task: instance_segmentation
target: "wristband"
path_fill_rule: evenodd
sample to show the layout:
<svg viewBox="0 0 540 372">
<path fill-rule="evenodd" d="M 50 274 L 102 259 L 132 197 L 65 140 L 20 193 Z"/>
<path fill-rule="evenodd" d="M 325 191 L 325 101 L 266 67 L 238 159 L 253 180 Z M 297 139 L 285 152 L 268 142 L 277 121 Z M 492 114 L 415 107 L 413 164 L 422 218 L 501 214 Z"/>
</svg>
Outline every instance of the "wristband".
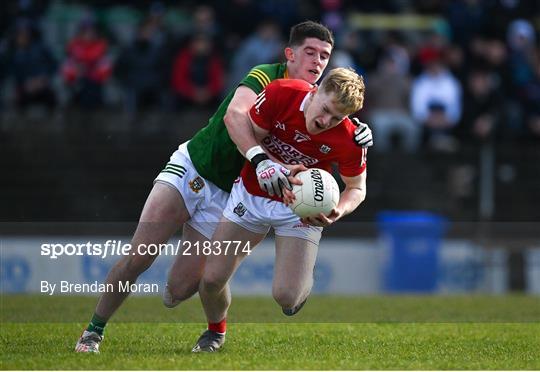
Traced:
<svg viewBox="0 0 540 372">
<path fill-rule="evenodd" d="M 262 148 L 262 147 L 257 145 L 247 150 L 245 156 L 248 160 L 249 161 L 251 162 L 253 158 L 254 157 L 259 154 L 265 154 L 265 152 Z"/>
<path fill-rule="evenodd" d="M 256 170 L 259 163 L 265 160 L 269 159 L 268 155 L 265 153 L 262 154 L 258 154 L 252 157 L 251 161 L 250 162 Z"/>
<path fill-rule="evenodd" d="M 256 169 L 259 163 L 265 160 L 269 159 L 269 158 L 262 148 L 261 146 L 254 146 L 246 151 L 246 157 L 250 162 L 255 169 Z"/>
</svg>

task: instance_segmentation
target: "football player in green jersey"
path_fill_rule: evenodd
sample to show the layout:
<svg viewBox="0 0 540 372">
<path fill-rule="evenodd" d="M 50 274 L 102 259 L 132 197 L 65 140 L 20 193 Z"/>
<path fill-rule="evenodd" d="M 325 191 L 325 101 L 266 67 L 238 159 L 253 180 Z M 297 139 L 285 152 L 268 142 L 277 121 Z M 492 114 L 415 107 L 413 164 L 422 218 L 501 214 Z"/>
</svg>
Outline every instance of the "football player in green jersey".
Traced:
<svg viewBox="0 0 540 372">
<path fill-rule="evenodd" d="M 205 128 L 201 129 L 190 141 L 179 146 L 164 169 L 158 176 L 143 208 L 138 225 L 131 242 L 132 251 L 117 262 L 108 274 L 106 281 L 118 289 L 118 282 L 134 282 L 153 262 L 157 256 L 137 248 L 154 244 L 159 245 L 167 242 L 183 224 L 184 247 L 197 247 L 210 240 L 219 221 L 235 179 L 239 174 L 245 159 L 266 157 L 258 162 L 257 173 L 260 186 L 270 194 L 281 194 L 281 187 L 290 188 L 290 182 L 297 182 L 290 176 L 290 170 L 268 158 L 256 141 L 246 114 L 255 101 L 258 94 L 273 80 L 281 78 L 297 78 L 315 84 L 321 76 L 328 63 L 334 42 L 331 32 L 324 25 L 307 20 L 291 28 L 289 43 L 285 50 L 286 63 L 263 65 L 254 67 L 240 83 L 237 89 L 226 97 Z M 171 269 L 164 295 L 164 304 L 171 307 L 188 298 L 197 292 L 206 257 L 191 251 L 189 255 L 180 253 Z M 75 350 L 79 352 L 98 352 L 106 323 L 130 293 L 114 291 L 101 294 L 90 323 L 77 342 Z M 353 140 L 360 146 L 369 147 L 372 143 L 371 131 L 367 125 L 360 122 Z"/>
</svg>

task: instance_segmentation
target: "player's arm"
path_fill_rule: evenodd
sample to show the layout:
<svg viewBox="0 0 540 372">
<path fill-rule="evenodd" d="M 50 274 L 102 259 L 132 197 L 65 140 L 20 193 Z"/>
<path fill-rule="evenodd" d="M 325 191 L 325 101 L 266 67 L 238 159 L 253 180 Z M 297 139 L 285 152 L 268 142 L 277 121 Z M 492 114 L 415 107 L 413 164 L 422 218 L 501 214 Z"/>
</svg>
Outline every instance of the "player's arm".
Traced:
<svg viewBox="0 0 540 372">
<path fill-rule="evenodd" d="M 345 189 L 341 194 L 338 205 L 332 211 L 328 216 L 323 215 L 322 213 L 317 217 L 304 218 L 303 221 L 315 226 L 326 227 L 333 223 L 342 217 L 352 212 L 365 200 L 366 194 L 366 190 L 367 170 L 364 170 L 360 175 L 353 177 L 348 177 L 340 175 L 345 185 Z"/>
<path fill-rule="evenodd" d="M 294 177 L 298 172 L 307 169 L 302 165 L 297 165 L 287 166 L 283 164 L 277 159 L 270 154 L 266 153 L 262 150 L 262 146 L 257 146 L 259 149 L 253 148 L 248 150 L 247 156 L 256 171 L 257 176 L 260 187 L 264 190 L 271 196 L 275 194 L 282 196 L 287 192 L 291 192 L 292 188 L 291 184 L 303 184 L 300 180 Z M 270 131 L 257 124 L 248 112 L 248 119 L 255 138 L 258 143 L 262 143 L 263 139 L 269 135 Z M 254 149 L 258 152 L 252 153 Z"/>
<path fill-rule="evenodd" d="M 340 214 L 340 217 L 344 216 L 352 212 L 365 200 L 366 195 L 366 191 L 367 169 L 359 175 L 354 177 L 347 177 L 340 175 L 342 179 L 345 184 L 345 189 L 342 193 L 338 205 L 335 209 L 339 210 Z"/>
<path fill-rule="evenodd" d="M 249 115 L 249 111 L 256 102 L 257 96 L 253 90 L 246 86 L 239 86 L 229 104 L 224 120 L 226 126 L 230 137 L 240 151 L 252 164 L 256 170 L 258 180 L 261 188 L 271 196 L 275 194 L 282 196 L 282 189 L 292 189 L 291 182 L 287 177 L 291 174 L 289 170 L 271 159 L 259 144 L 266 134 L 262 135 L 263 128 L 259 131 L 260 137 L 258 142 L 255 136 L 251 120 Z M 293 183 L 300 182 L 292 177 Z"/>
<path fill-rule="evenodd" d="M 239 86 L 236 90 L 234 96 L 229 104 L 224 118 L 224 122 L 227 128 L 230 137 L 241 153 L 245 156 L 248 150 L 258 145 L 258 144 L 254 135 L 248 113 L 250 109 L 256 101 L 257 94 L 251 89 L 246 86 Z"/>
</svg>

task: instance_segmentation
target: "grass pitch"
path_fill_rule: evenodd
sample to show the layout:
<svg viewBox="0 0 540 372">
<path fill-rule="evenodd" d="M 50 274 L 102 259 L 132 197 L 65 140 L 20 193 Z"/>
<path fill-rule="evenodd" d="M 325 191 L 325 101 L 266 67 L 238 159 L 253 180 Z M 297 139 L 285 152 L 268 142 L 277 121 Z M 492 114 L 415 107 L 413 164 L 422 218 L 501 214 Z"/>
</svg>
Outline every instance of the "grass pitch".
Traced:
<svg viewBox="0 0 540 372">
<path fill-rule="evenodd" d="M 97 299 L 92 297 L 1 296 L 1 369 L 221 369 L 507 369 L 540 369 L 540 301 L 538 297 L 514 296 L 486 297 L 475 296 L 441 297 L 411 296 L 369 297 L 312 297 L 300 314 L 289 319 L 281 315 L 279 307 L 269 298 L 233 298 L 226 343 L 223 350 L 215 354 L 192 354 L 190 350 L 205 327 L 199 300 L 195 298 L 172 310 L 163 308 L 158 297 L 130 298 L 107 326 L 106 335 L 99 355 L 82 355 L 73 352 L 74 344 L 92 314 Z"/>
</svg>

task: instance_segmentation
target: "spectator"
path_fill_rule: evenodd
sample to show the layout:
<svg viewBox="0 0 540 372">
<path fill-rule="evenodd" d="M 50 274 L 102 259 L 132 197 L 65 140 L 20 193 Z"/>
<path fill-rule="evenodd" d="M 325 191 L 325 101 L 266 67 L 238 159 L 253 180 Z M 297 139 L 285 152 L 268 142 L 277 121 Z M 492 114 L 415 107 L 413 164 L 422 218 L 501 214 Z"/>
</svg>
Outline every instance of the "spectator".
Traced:
<svg viewBox="0 0 540 372">
<path fill-rule="evenodd" d="M 339 67 L 349 67 L 354 69 L 359 74 L 365 75 L 365 71 L 361 67 L 358 62 L 359 37 L 357 32 L 352 30 L 345 30 L 338 38 L 336 41 L 336 46 L 333 52 L 328 66 L 328 70 Z"/>
<path fill-rule="evenodd" d="M 450 43 L 448 37 L 447 30 L 444 22 L 438 22 L 434 30 L 429 32 L 421 45 L 412 62 L 411 67 L 411 71 L 414 76 L 421 74 L 425 70 L 426 62 L 424 59 L 439 59 L 443 65 L 447 56 L 442 54 L 443 50 L 446 54 Z"/>
<path fill-rule="evenodd" d="M 535 67 L 534 76 L 524 88 L 524 106 L 525 112 L 526 136 L 526 140 L 540 141 L 540 63 L 537 63 Z"/>
<path fill-rule="evenodd" d="M 504 41 L 485 33 L 474 35 L 469 44 L 469 56 L 468 61 L 478 65 L 482 65 L 489 71 L 493 78 L 497 83 L 498 88 L 505 102 L 503 101 L 505 116 L 515 110 L 511 107 L 516 105 L 509 104 L 507 98 L 512 95 L 510 74 L 508 64 L 508 53 Z M 507 123 L 515 120 L 508 118 Z M 514 121 L 518 122 L 519 118 Z"/>
<path fill-rule="evenodd" d="M 281 0 L 273 0 L 271 1 L 258 1 L 256 2 L 260 19 L 272 19 L 279 24 L 280 30 L 288 30 L 295 24 L 304 20 L 305 16 L 300 15 L 301 5 L 299 1 Z"/>
<path fill-rule="evenodd" d="M 360 73 L 354 60 L 351 54 L 345 50 L 340 48 L 336 48 L 332 53 L 331 59 L 328 66 L 329 70 L 340 67 L 348 68 L 352 68 L 356 71 Z"/>
<path fill-rule="evenodd" d="M 540 63 L 537 49 L 535 46 L 535 32 L 532 24 L 525 20 L 519 19 L 510 23 L 507 32 L 508 64 L 508 80 L 510 104 L 509 103 L 511 120 L 508 120 L 507 126 L 510 131 L 517 136 L 528 136 L 530 127 L 530 118 L 536 116 L 534 106 L 536 91 L 535 87 L 537 79 L 536 74 L 537 67 Z"/>
<path fill-rule="evenodd" d="M 7 38 L 0 37 L 0 86 L 4 88 L 5 81 L 7 76 L 8 60 L 8 45 Z M 0 89 L 0 113 L 4 111 L 5 89 Z"/>
<path fill-rule="evenodd" d="M 464 97 L 464 102 L 463 117 L 460 126 L 456 129 L 463 141 L 470 141 L 470 140 L 483 142 L 491 140 L 494 138 L 502 116 L 502 98 L 498 84 L 498 80 L 495 74 L 482 65 L 479 65 L 472 68 L 468 75 L 467 80 Z"/>
<path fill-rule="evenodd" d="M 326 25 L 336 34 L 340 34 L 344 27 L 343 5 L 344 5 L 342 0 L 320 0 L 321 16 L 321 22 Z"/>
<path fill-rule="evenodd" d="M 75 102 L 84 108 L 95 108 L 103 105 L 103 86 L 108 80 L 112 72 L 112 64 L 107 55 L 108 44 L 106 39 L 100 36 L 93 21 L 89 19 L 85 19 L 79 26 L 78 34 L 67 44 L 67 58 L 62 67 L 62 74 L 65 81 L 73 90 Z"/>
<path fill-rule="evenodd" d="M 536 106 L 530 106 L 526 119 L 527 137 L 524 139 L 527 141 L 531 140 L 532 141 L 540 141 L 540 109 L 539 111 L 540 104 L 540 100 L 535 101 Z M 538 87 L 535 89 L 539 89 Z"/>
<path fill-rule="evenodd" d="M 174 59 L 171 84 L 179 108 L 194 104 L 198 106 L 209 107 L 216 104 L 221 95 L 224 83 L 224 71 L 220 56 L 214 50 L 212 40 L 207 36 L 203 34 L 197 34 L 192 39 L 188 46 L 180 50 Z"/>
<path fill-rule="evenodd" d="M 215 10 L 211 6 L 207 5 L 200 5 L 194 10 L 193 15 L 192 34 L 203 34 L 207 35 L 213 39 L 219 37 L 220 31 L 220 27 L 216 21 Z"/>
<path fill-rule="evenodd" d="M 147 37 L 149 37 L 149 41 L 154 47 L 165 48 L 170 44 L 170 38 L 171 40 L 170 32 L 167 28 L 165 24 L 165 18 L 166 10 L 165 5 L 158 1 L 155 1 L 150 4 L 148 15 L 148 18 L 144 21 L 143 25 L 147 31 L 151 34 Z M 141 26 L 138 31 L 140 37 Z"/>
<path fill-rule="evenodd" d="M 256 33 L 244 41 L 233 58 L 229 80 L 229 89 L 234 89 L 236 84 L 247 74 L 252 67 L 261 64 L 278 59 L 282 51 L 283 45 L 279 28 L 273 21 L 264 21 L 258 27 Z"/>
<path fill-rule="evenodd" d="M 448 151 L 455 150 L 455 142 L 451 136 L 451 131 L 461 118 L 461 86 L 459 82 L 449 71 L 443 61 L 442 50 L 431 47 L 420 50 L 419 60 L 424 67 L 422 73 L 413 82 L 411 93 L 411 109 L 414 119 L 422 126 L 424 142 L 435 150 Z"/>
<path fill-rule="evenodd" d="M 508 79 L 507 50 L 504 41 L 484 33 L 475 35 L 471 40 L 469 44 L 468 53 L 470 53 L 469 60 L 479 61 L 485 64 L 491 71 L 496 73 L 501 80 L 502 78 L 503 88 L 508 89 L 507 83 Z"/>
<path fill-rule="evenodd" d="M 50 109 L 54 108 L 56 104 L 56 96 L 51 87 L 51 80 L 56 69 L 56 64 L 48 48 L 42 43 L 36 30 L 34 30 L 29 22 L 25 20 L 21 20 L 17 23 L 13 46 L 9 55 L 7 65 L 8 75 L 13 77 L 15 82 L 15 100 L 17 108 L 24 109 L 33 105 L 39 105 L 44 106 Z"/>
<path fill-rule="evenodd" d="M 124 89 L 126 110 L 131 113 L 136 112 L 139 108 L 151 106 L 162 102 L 164 92 L 163 88 L 165 80 L 164 68 L 166 51 L 162 37 L 155 37 L 159 30 L 154 22 L 147 20 L 139 28 L 136 39 L 131 46 L 121 52 L 117 62 L 117 75 Z"/>
<path fill-rule="evenodd" d="M 374 148 L 378 151 L 388 151 L 393 149 L 392 139 L 394 135 L 398 135 L 405 150 L 411 152 L 417 150 L 421 134 L 419 126 L 415 123 L 410 115 L 408 106 L 410 89 L 409 62 L 409 57 L 406 50 L 393 45 L 383 55 L 379 62 L 378 70 L 372 74 L 368 75 L 366 91 L 368 95 L 366 99 L 370 106 L 370 123 L 373 129 L 377 143 Z"/>
<path fill-rule="evenodd" d="M 263 18 L 259 8 L 258 1 L 252 0 L 232 0 L 227 2 L 221 1 L 215 2 L 218 21 L 223 30 L 227 31 L 225 38 L 225 43 L 228 48 L 237 48 L 241 41 L 249 36 L 257 27 L 259 20 Z"/>
<path fill-rule="evenodd" d="M 501 0 L 497 1 L 484 1 L 484 5 L 485 13 L 489 15 L 489 21 L 486 27 L 486 31 L 493 37 L 500 39 L 504 39 L 508 29 L 509 24 L 514 20 L 537 16 L 540 9 L 539 1 L 534 0 Z"/>
<path fill-rule="evenodd" d="M 463 48 L 467 47 L 468 43 L 472 36 L 480 32 L 485 25 L 488 15 L 482 0 L 456 0 L 448 3 L 446 11 L 446 14 L 451 30 L 453 42 L 457 44 Z"/>
</svg>

